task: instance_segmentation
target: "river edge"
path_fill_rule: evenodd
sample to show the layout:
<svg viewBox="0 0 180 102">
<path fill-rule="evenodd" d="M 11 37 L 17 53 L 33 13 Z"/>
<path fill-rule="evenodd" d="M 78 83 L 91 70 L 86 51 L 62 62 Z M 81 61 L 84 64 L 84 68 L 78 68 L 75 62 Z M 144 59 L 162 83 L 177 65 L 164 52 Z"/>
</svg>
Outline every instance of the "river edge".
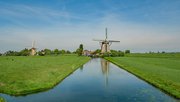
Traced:
<svg viewBox="0 0 180 102">
<path fill-rule="evenodd" d="M 78 64 L 74 66 L 72 66 L 72 68 L 71 72 L 70 72 L 65 76 L 62 78 L 61 78 L 54 83 L 51 84 L 53 85 L 41 88 L 34 89 L 30 90 L 24 90 L 20 92 L 14 93 L 6 92 L 4 91 L 0 92 L 0 93 L 5 94 L 12 96 L 16 96 L 14 97 L 20 96 L 24 96 L 37 93 L 42 92 L 44 92 L 54 88 L 54 87 L 60 83 L 66 78 L 69 76 L 78 69 L 85 64 L 91 60 L 91 59 L 89 56 L 88 58 L 84 60 L 84 63 Z"/>
<path fill-rule="evenodd" d="M 155 82 L 150 79 L 149 79 L 138 74 L 130 70 L 128 70 L 128 67 L 123 67 L 125 66 L 112 60 L 107 57 L 104 58 L 104 59 L 109 61 L 114 64 L 120 68 L 121 68 L 130 73 L 143 80 L 153 86 L 159 89 L 172 97 L 173 97 L 178 100 L 180 100 L 180 96 L 177 95 L 170 92 L 159 85 Z"/>
</svg>

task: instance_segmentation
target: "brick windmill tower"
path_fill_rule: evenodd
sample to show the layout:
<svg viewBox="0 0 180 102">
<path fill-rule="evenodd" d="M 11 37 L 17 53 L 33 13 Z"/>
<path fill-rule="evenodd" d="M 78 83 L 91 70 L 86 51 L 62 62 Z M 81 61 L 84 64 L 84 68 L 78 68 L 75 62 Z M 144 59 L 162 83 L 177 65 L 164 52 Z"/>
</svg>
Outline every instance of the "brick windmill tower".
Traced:
<svg viewBox="0 0 180 102">
<path fill-rule="evenodd" d="M 106 34 L 105 40 L 99 40 L 93 39 L 94 41 L 98 41 L 101 45 L 101 53 L 111 52 L 110 51 L 110 45 L 114 42 L 119 42 L 121 41 L 112 40 L 108 40 L 107 33 L 107 27 L 105 30 L 105 36 Z"/>
</svg>

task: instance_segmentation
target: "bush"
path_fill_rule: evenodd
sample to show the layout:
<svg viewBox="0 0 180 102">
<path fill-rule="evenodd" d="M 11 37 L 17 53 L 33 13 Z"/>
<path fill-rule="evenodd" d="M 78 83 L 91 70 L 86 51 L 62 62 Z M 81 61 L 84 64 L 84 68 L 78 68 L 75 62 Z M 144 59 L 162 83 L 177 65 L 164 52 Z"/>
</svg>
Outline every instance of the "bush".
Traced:
<svg viewBox="0 0 180 102">
<path fill-rule="evenodd" d="M 67 49 L 66 54 L 70 54 L 72 53 L 68 50 Z"/>
<path fill-rule="evenodd" d="M 20 52 L 14 51 L 8 50 L 10 51 L 5 52 L 4 54 L 7 56 L 20 56 L 22 54 Z"/>
<path fill-rule="evenodd" d="M 107 52 L 101 55 L 103 56 L 100 57 L 110 57 L 111 55 L 111 53 Z"/>
<path fill-rule="evenodd" d="M 124 56 L 124 52 L 121 51 L 111 50 L 110 54 L 109 52 L 99 55 L 101 56 L 98 57 L 123 57 Z"/>
<path fill-rule="evenodd" d="M 118 52 L 118 56 L 124 56 L 124 52 Z"/>
<path fill-rule="evenodd" d="M 130 52 L 130 50 L 125 50 L 125 54 L 129 54 Z"/>
<path fill-rule="evenodd" d="M 38 52 L 39 57 L 40 56 L 44 56 L 45 54 L 46 53 L 42 50 Z"/>
<path fill-rule="evenodd" d="M 53 52 L 49 49 L 44 49 L 45 55 L 51 55 L 52 53 Z"/>
<path fill-rule="evenodd" d="M 61 52 L 57 49 L 56 49 L 53 51 L 55 55 L 59 55 L 60 53 Z"/>
<path fill-rule="evenodd" d="M 112 52 L 111 55 L 111 57 L 115 57 L 119 56 L 119 53 L 117 52 Z"/>
<path fill-rule="evenodd" d="M 124 52 L 121 51 L 111 50 L 111 55 L 110 53 L 111 57 L 117 57 L 124 56 Z"/>
<path fill-rule="evenodd" d="M 24 56 L 29 56 L 30 54 L 30 50 L 29 50 L 25 48 L 26 49 L 21 50 L 19 53 L 19 55 Z"/>
</svg>

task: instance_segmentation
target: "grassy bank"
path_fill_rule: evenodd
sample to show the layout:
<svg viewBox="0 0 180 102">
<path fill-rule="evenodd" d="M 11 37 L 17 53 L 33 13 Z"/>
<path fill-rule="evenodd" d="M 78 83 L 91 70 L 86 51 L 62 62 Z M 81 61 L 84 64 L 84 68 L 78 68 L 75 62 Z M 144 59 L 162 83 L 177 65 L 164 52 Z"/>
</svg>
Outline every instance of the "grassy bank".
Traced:
<svg viewBox="0 0 180 102">
<path fill-rule="evenodd" d="M 159 55 L 153 56 L 155 55 L 146 55 L 136 54 L 136 56 L 132 55 L 129 55 L 129 57 L 107 57 L 106 59 L 112 62 L 128 71 L 145 80 L 157 87 L 174 96 L 177 98 L 180 98 L 180 61 L 180 57 L 172 57 L 175 56 L 180 56 L 178 55 L 171 55 L 173 56 L 167 55 L 160 55 L 160 57 L 157 56 Z"/>
<path fill-rule="evenodd" d="M 20 95 L 32 93 L 45 90 L 53 87 L 78 68 L 88 61 L 91 58 L 85 57 L 79 57 L 74 55 L 72 56 L 37 56 L 19 57 L 15 56 L 9 57 L 0 57 L 0 91 L 1 93 L 5 93 L 13 95 Z"/>
<path fill-rule="evenodd" d="M 0 98 L 0 102 L 5 102 L 5 101 L 1 96 Z"/>
<path fill-rule="evenodd" d="M 140 57 L 153 58 L 180 58 L 180 53 L 132 53 L 130 54 L 125 54 L 126 57 Z"/>
</svg>

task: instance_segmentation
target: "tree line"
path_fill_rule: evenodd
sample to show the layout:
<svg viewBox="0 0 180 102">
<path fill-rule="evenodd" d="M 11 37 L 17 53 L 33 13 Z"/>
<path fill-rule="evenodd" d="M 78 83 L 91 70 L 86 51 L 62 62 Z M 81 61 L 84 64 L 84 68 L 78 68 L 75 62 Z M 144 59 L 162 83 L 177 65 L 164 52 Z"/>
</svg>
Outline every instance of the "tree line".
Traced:
<svg viewBox="0 0 180 102">
<path fill-rule="evenodd" d="M 47 48 L 36 52 L 36 55 L 42 56 L 49 55 L 56 55 L 71 54 L 79 54 L 77 55 L 81 56 L 83 52 L 83 44 L 80 44 L 76 51 L 70 52 L 72 51 L 62 49 L 62 50 L 57 49 L 51 50 L 52 49 L 47 49 Z M 1 55 L 6 56 L 29 56 L 31 52 L 31 49 L 28 49 L 26 48 L 20 51 L 15 51 L 11 50 L 7 51 L 4 53 L 0 53 L 0 56 L 3 56 Z"/>
<path fill-rule="evenodd" d="M 37 51 L 36 54 L 37 55 L 43 56 L 46 55 L 57 55 L 64 54 L 68 54 L 77 53 L 75 52 L 70 52 L 72 51 L 61 49 L 63 50 L 56 49 L 52 50 L 48 49 L 44 49 L 44 50 Z M 31 52 L 31 49 L 28 49 L 26 48 L 20 51 L 14 51 L 10 50 L 5 52 L 6 53 L 0 53 L 0 56 L 4 55 L 5 56 L 29 56 Z"/>
<path fill-rule="evenodd" d="M 75 52 L 70 52 L 72 51 L 61 49 L 63 50 L 56 49 L 52 50 L 48 49 L 43 49 L 45 50 L 38 51 L 37 54 L 41 56 L 48 55 L 59 55 L 68 54 L 77 53 Z"/>
<path fill-rule="evenodd" d="M 56 55 L 71 54 L 78 54 L 76 55 L 81 56 L 83 55 L 84 47 L 83 49 L 83 44 L 80 44 L 78 48 L 77 47 L 76 51 L 70 52 L 72 51 L 62 49 L 62 50 L 57 49 L 51 50 L 52 49 L 47 49 L 47 48 L 36 52 L 36 55 L 42 56 L 51 55 Z M 98 50 L 92 51 L 90 56 L 93 57 L 109 57 L 107 56 L 111 57 L 109 56 L 113 57 L 124 56 L 124 54 L 126 54 L 130 53 L 130 50 L 125 50 L 124 52 L 119 50 L 120 51 L 114 50 L 109 51 L 111 52 L 104 53 L 102 54 L 100 49 L 96 49 Z M 28 49 L 26 48 L 20 51 L 14 51 L 10 50 L 5 52 L 6 53 L 1 54 L 0 52 L 0 56 L 3 56 L 1 55 L 6 56 L 30 56 L 31 52 L 31 49 Z"/>
</svg>

